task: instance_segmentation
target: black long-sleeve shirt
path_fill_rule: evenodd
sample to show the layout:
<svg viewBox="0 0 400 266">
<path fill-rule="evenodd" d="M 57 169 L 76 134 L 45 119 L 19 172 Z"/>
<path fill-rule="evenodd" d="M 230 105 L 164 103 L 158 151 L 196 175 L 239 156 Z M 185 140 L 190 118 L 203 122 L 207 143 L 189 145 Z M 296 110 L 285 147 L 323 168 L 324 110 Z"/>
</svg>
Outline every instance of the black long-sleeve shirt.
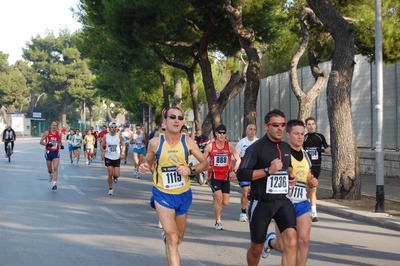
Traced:
<svg viewBox="0 0 400 266">
<path fill-rule="evenodd" d="M 266 187 L 267 173 L 265 177 L 256 180 L 252 180 L 253 171 L 259 169 L 265 169 L 266 167 L 270 167 L 272 161 L 277 158 L 281 160 L 283 164 L 282 170 L 287 170 L 290 165 L 291 159 L 291 149 L 288 143 L 282 141 L 278 142 L 274 142 L 270 140 L 267 134 L 252 144 L 246 151 L 237 172 L 237 177 L 239 181 L 251 181 L 250 198 L 253 199 L 265 201 L 272 201 L 286 197 L 286 194 L 270 194 L 266 192 Z"/>
</svg>

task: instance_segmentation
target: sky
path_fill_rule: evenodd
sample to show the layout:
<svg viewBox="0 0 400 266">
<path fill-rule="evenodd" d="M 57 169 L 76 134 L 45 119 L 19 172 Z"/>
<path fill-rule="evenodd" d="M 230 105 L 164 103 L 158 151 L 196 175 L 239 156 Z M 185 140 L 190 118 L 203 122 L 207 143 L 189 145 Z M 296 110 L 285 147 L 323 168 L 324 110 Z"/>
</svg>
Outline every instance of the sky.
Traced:
<svg viewBox="0 0 400 266">
<path fill-rule="evenodd" d="M 18 60 L 22 60 L 22 48 L 26 48 L 26 42 L 30 41 L 32 37 L 39 35 L 44 38 L 47 29 L 52 30 L 57 37 L 60 29 L 67 27 L 71 33 L 81 28 L 81 24 L 72 17 L 72 13 L 69 9 L 72 7 L 76 8 L 79 0 L 0 0 L 0 51 L 9 55 L 8 61 L 10 65 L 15 63 Z"/>
</svg>

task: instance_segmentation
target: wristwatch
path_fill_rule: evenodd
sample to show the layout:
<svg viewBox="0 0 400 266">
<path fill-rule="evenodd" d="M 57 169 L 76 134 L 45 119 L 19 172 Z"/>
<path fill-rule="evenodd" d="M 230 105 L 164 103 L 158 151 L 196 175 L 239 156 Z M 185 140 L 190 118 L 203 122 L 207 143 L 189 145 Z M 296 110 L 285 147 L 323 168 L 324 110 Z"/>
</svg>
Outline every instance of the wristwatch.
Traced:
<svg viewBox="0 0 400 266">
<path fill-rule="evenodd" d="M 196 174 L 195 167 L 194 166 L 190 166 L 191 174 L 191 175 L 195 175 Z"/>
<path fill-rule="evenodd" d="M 269 168 L 267 167 L 265 168 L 264 169 L 265 172 L 268 176 L 269 174 Z"/>
</svg>

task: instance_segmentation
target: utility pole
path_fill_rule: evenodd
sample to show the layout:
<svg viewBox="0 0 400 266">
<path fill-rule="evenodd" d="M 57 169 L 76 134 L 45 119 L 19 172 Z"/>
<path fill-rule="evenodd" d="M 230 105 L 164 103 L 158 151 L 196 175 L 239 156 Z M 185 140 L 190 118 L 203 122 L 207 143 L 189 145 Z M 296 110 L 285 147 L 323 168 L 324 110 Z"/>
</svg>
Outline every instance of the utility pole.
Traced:
<svg viewBox="0 0 400 266">
<path fill-rule="evenodd" d="M 381 0 L 375 0 L 375 26 L 376 30 L 375 37 L 375 53 L 377 89 L 377 101 L 375 106 L 377 114 L 377 128 L 376 151 L 376 201 L 375 212 L 384 212 L 384 199 L 385 201 L 384 192 L 384 154 L 383 131 L 383 69 L 382 42 L 382 4 Z"/>
</svg>

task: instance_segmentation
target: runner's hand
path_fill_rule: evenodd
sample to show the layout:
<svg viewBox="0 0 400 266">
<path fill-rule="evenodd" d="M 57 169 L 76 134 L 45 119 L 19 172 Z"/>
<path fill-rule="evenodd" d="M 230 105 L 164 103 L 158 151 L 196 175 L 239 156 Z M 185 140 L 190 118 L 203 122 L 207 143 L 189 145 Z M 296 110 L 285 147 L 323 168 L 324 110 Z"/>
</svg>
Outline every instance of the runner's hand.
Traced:
<svg viewBox="0 0 400 266">
<path fill-rule="evenodd" d="M 47 143 L 46 147 L 50 148 L 54 146 L 53 145 L 52 143 Z"/>
</svg>

